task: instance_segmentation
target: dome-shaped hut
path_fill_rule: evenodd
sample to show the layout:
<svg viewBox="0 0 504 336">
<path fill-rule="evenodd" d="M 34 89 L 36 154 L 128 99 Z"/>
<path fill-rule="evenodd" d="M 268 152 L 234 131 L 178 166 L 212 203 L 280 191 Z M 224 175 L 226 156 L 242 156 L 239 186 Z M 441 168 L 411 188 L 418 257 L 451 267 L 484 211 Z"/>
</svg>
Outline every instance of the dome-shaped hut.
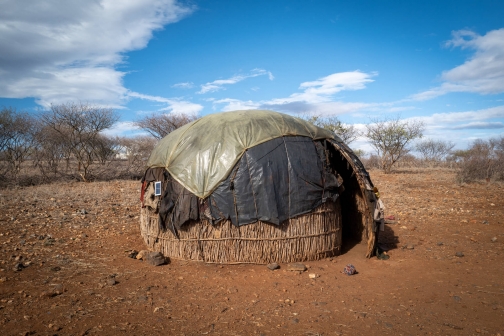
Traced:
<svg viewBox="0 0 504 336">
<path fill-rule="evenodd" d="M 301 119 L 272 111 L 248 110 L 208 115 L 178 129 L 161 140 L 153 150 L 142 183 L 141 234 L 149 248 L 172 258 L 221 263 L 261 263 L 315 260 L 340 254 L 343 239 L 354 239 L 368 244 L 367 257 L 372 256 L 375 239 L 373 216 L 375 197 L 369 176 L 357 156 L 333 133 Z"/>
</svg>

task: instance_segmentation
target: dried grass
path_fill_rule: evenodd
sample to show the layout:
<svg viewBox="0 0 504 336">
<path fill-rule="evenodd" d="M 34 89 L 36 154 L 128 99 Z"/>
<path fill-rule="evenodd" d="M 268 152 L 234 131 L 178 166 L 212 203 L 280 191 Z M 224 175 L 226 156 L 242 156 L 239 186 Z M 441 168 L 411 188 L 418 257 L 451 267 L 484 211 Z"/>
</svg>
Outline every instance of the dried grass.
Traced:
<svg viewBox="0 0 504 336">
<path fill-rule="evenodd" d="M 323 204 L 312 212 L 286 221 L 278 226 L 260 221 L 256 223 L 238 227 L 234 226 L 228 219 L 212 226 L 207 220 L 191 222 L 183 226 L 179 233 L 179 240 L 175 237 L 171 231 L 160 231 L 158 223 L 158 215 L 146 208 L 141 209 L 141 234 L 149 248 L 172 258 L 225 264 L 246 263 L 265 264 L 275 262 L 283 263 L 316 260 L 340 254 L 341 244 L 341 211 L 339 199 L 335 202 L 329 201 Z"/>
</svg>

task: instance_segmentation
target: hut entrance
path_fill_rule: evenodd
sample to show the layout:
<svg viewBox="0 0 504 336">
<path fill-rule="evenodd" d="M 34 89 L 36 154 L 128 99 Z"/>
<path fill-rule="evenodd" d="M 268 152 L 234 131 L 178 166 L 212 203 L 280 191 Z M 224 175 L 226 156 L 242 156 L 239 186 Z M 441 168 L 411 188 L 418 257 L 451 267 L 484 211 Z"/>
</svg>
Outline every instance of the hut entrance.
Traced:
<svg viewBox="0 0 504 336">
<path fill-rule="evenodd" d="M 360 186 L 353 168 L 348 162 L 341 152 L 337 150 L 332 146 L 328 146 L 330 154 L 330 166 L 342 177 L 344 190 L 340 195 L 341 212 L 342 220 L 342 243 L 343 241 L 342 252 L 344 253 L 360 242 L 366 241 L 366 231 L 367 219 L 363 214 L 369 212 L 366 202 L 366 200 L 363 196 Z"/>
</svg>

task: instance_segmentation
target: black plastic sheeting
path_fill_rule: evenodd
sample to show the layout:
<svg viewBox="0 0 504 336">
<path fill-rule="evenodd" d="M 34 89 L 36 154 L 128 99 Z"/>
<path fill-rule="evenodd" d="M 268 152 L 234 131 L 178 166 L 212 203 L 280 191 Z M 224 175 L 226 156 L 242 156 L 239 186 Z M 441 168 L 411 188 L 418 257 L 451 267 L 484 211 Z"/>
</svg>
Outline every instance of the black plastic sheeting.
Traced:
<svg viewBox="0 0 504 336">
<path fill-rule="evenodd" d="M 329 199 L 335 201 L 338 196 L 341 183 L 338 179 L 338 174 L 330 166 L 327 157 L 327 142 L 323 140 L 314 141 L 310 138 L 301 136 L 276 138 L 251 148 L 246 151 L 229 175 L 207 199 L 201 200 L 168 175 L 163 184 L 164 191 L 159 204 L 159 224 L 164 229 L 170 229 L 176 236 L 178 231 L 187 221 L 206 218 L 214 224 L 222 220 L 230 219 L 234 225 L 239 226 L 261 221 L 278 225 L 288 219 L 310 212 Z M 148 171 L 164 168 L 153 168 L 147 170 L 143 180 L 150 183 L 154 177 L 160 175 Z"/>
</svg>

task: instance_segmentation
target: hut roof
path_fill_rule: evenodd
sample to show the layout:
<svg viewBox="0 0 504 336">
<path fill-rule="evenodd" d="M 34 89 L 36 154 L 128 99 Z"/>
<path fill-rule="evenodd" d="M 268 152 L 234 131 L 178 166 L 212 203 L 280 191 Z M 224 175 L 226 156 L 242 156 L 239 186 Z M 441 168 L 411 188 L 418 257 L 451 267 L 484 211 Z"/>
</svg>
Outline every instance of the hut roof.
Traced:
<svg viewBox="0 0 504 336">
<path fill-rule="evenodd" d="M 302 136 L 309 137 L 314 140 L 323 139 L 335 139 L 334 133 L 318 127 L 301 119 L 277 112 L 261 110 L 243 110 L 209 115 L 199 119 L 176 130 L 161 140 L 154 149 L 148 161 L 148 167 L 163 167 L 185 188 L 200 198 L 207 198 L 215 189 L 229 174 L 246 150 L 270 140 L 284 136 Z"/>
</svg>

